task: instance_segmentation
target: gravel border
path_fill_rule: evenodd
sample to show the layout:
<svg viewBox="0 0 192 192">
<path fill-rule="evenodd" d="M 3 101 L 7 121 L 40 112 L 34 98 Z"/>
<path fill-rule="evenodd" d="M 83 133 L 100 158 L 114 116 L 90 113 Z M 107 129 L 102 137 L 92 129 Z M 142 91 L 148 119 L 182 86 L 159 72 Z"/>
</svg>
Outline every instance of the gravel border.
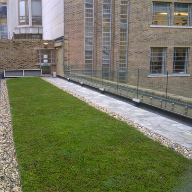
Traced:
<svg viewBox="0 0 192 192">
<path fill-rule="evenodd" d="M 4 79 L 2 80 L 1 81 L 1 96 L 0 101 L 1 99 L 0 106 L 0 192 L 7 192 L 11 191 L 16 192 L 20 192 L 22 191 L 21 187 L 19 170 L 18 165 L 15 148 L 13 139 L 12 130 L 12 122 L 10 108 L 8 94 L 8 92 L 5 79 Z"/>
<path fill-rule="evenodd" d="M 122 116 L 101 106 L 96 104 L 89 100 L 71 91 L 48 80 L 47 78 L 43 77 L 42 78 L 42 79 L 61 89 L 66 92 L 74 96 L 94 107 L 99 110 L 108 114 L 121 121 L 125 122 L 130 125 L 133 126 L 142 133 L 148 137 L 158 142 L 167 147 L 171 148 L 179 153 L 185 157 L 189 159 L 192 159 L 192 151 L 189 149 L 175 142 L 171 141 L 171 140 L 148 129 L 140 125 L 135 123 L 129 119 Z"/>
</svg>

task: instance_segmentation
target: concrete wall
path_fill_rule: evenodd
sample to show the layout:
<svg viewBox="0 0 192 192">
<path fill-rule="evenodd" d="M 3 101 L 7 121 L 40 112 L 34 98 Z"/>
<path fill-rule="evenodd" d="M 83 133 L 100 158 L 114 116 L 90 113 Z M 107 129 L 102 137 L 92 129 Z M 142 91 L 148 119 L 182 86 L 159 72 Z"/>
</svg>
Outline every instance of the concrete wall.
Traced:
<svg viewBox="0 0 192 192">
<path fill-rule="evenodd" d="M 18 25 L 18 1 L 8 0 L 7 1 L 7 15 L 8 19 L 7 17 L 8 33 L 8 38 L 10 38 L 11 39 L 13 35 L 13 33 L 15 29 Z"/>
<path fill-rule="evenodd" d="M 43 31 L 43 39 L 48 40 L 50 40 L 55 39 L 59 37 L 64 36 L 64 0 L 42 0 L 42 13 Z"/>
</svg>

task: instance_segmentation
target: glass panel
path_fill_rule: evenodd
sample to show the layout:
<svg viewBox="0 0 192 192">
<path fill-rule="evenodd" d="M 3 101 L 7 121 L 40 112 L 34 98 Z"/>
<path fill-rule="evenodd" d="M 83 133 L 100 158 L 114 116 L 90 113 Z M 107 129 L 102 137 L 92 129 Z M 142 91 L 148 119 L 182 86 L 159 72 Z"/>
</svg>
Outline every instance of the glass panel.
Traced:
<svg viewBox="0 0 192 192">
<path fill-rule="evenodd" d="M 94 1 L 92 0 L 85 0 L 85 5 L 84 9 L 85 13 L 84 26 L 85 35 L 84 40 L 85 38 L 84 48 L 85 50 L 84 55 L 85 53 L 84 62 L 84 74 L 87 75 L 92 76 L 93 72 L 93 52 L 94 34 Z"/>
<path fill-rule="evenodd" d="M 152 23 L 154 25 L 169 25 L 170 21 L 169 22 L 170 18 L 170 3 L 169 3 L 153 2 L 153 8 Z"/>
<path fill-rule="evenodd" d="M 174 25 L 187 26 L 191 25 L 190 24 L 190 8 L 191 6 L 187 4 L 185 4 L 175 3 L 174 8 Z"/>
<path fill-rule="evenodd" d="M 85 51 L 85 60 L 92 60 L 93 56 L 92 53 L 92 51 Z"/>
<path fill-rule="evenodd" d="M 7 6 L 1 6 L 5 4 L 6 3 L 1 3 L 0 6 L 0 18 L 7 18 Z"/>
<path fill-rule="evenodd" d="M 41 25 L 42 23 L 42 11 L 41 0 L 32 0 L 32 22 L 34 25 Z"/>
<path fill-rule="evenodd" d="M 19 23 L 22 24 L 29 24 L 29 19 L 28 14 L 29 16 L 28 11 L 28 0 L 19 0 Z"/>
<path fill-rule="evenodd" d="M 7 22 L 7 3 L 0 3 L 0 39 L 7 39 L 8 37 Z"/>
<path fill-rule="evenodd" d="M 150 66 L 150 72 L 151 74 L 162 73 L 160 74 L 164 73 L 165 64 L 166 58 L 166 48 L 151 48 Z"/>
<path fill-rule="evenodd" d="M 89 3 L 93 3 L 93 0 L 85 0 L 85 2 Z"/>
<path fill-rule="evenodd" d="M 42 39 L 42 35 L 31 35 L 31 39 Z"/>
<path fill-rule="evenodd" d="M 128 0 L 122 0 L 121 3 L 121 5 L 127 5 L 128 4 Z"/>
<path fill-rule="evenodd" d="M 128 38 L 128 1 L 122 0 L 121 0 L 120 11 L 120 37 L 119 54 L 119 59 L 118 76 L 118 81 L 122 83 L 126 83 L 127 79 L 127 55 L 128 41 L 127 36 Z"/>
<path fill-rule="evenodd" d="M 107 79 L 110 79 L 110 68 L 111 50 L 111 19 L 112 5 L 111 7 L 112 0 L 103 0 L 103 7 L 102 24 L 102 76 Z"/>
<path fill-rule="evenodd" d="M 112 2 L 111 1 L 113 0 L 103 0 L 103 4 L 107 3 L 105 4 L 111 4 Z"/>
<path fill-rule="evenodd" d="M 175 48 L 174 51 L 174 56 L 173 69 L 173 73 L 187 73 L 188 61 L 188 48 Z"/>
</svg>

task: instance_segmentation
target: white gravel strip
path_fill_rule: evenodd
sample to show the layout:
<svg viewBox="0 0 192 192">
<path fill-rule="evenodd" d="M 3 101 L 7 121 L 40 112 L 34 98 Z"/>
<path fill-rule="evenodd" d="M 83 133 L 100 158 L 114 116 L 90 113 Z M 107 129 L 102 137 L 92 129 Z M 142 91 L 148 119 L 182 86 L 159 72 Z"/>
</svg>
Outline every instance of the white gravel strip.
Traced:
<svg viewBox="0 0 192 192">
<path fill-rule="evenodd" d="M 192 151 L 189 149 L 179 144 L 174 142 L 169 139 L 158 134 L 140 125 L 135 123 L 129 119 L 122 116 L 101 106 L 96 104 L 89 100 L 83 97 L 82 96 L 72 92 L 69 90 L 58 85 L 53 83 L 46 78 L 43 77 L 44 80 L 50 83 L 75 97 L 79 98 L 79 99 L 84 101 L 90 105 L 101 111 L 106 113 L 121 121 L 125 122 L 130 125 L 135 127 L 136 128 L 145 135 L 150 138 L 161 143 L 163 145 L 167 147 L 171 148 L 176 151 L 183 155 L 185 157 L 189 159 L 192 159 Z"/>
<path fill-rule="evenodd" d="M 20 182 L 20 178 L 17 160 L 15 148 L 13 140 L 12 129 L 12 124 L 10 108 L 8 94 L 8 92 L 6 84 L 6 80 L 4 79 L 5 80 L 1 80 L 1 93 L 0 114 L 0 192 L 20 192 L 22 191 Z"/>
</svg>

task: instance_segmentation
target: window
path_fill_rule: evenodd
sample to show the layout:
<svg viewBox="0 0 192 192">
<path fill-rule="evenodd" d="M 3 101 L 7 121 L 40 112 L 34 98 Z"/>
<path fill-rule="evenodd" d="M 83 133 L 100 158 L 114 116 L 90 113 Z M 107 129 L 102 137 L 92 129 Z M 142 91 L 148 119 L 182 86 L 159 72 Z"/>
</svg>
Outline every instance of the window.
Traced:
<svg viewBox="0 0 192 192">
<path fill-rule="evenodd" d="M 19 23 L 20 25 L 24 25 L 29 24 L 29 15 L 28 4 L 28 0 L 19 0 Z"/>
<path fill-rule="evenodd" d="M 19 0 L 19 24 L 22 25 L 28 25 L 32 23 L 32 25 L 42 25 L 42 11 L 41 0 Z M 31 13 L 30 15 L 28 14 Z"/>
<path fill-rule="evenodd" d="M 0 27 L 1 33 L 1 39 L 7 39 L 8 38 L 8 34 L 7 23 L 2 23 L 0 25 L 2 26 Z"/>
<path fill-rule="evenodd" d="M 186 26 L 190 26 L 191 24 L 191 5 L 188 4 L 176 3 L 174 5 L 174 25 Z"/>
<path fill-rule="evenodd" d="M 42 39 L 42 35 L 40 34 L 15 34 L 14 37 L 14 39 Z"/>
<path fill-rule="evenodd" d="M 174 48 L 174 53 L 173 68 L 173 73 L 178 73 L 182 74 L 183 73 L 187 73 L 188 65 L 188 56 L 189 48 Z"/>
<path fill-rule="evenodd" d="M 165 73 L 166 57 L 166 48 L 151 48 L 150 64 L 150 74 L 163 74 Z"/>
<path fill-rule="evenodd" d="M 35 25 L 42 25 L 42 13 L 41 0 L 33 0 L 31 1 L 32 9 L 32 24 Z"/>
<path fill-rule="evenodd" d="M 94 0 L 85 0 L 85 5 L 84 10 L 85 8 L 84 32 L 84 37 L 85 41 L 84 46 L 84 71 L 85 75 L 87 75 L 92 76 L 93 72 L 93 59 L 94 41 Z"/>
<path fill-rule="evenodd" d="M 103 0 L 103 9 L 102 26 L 102 77 L 106 79 L 110 79 L 110 75 L 111 61 L 111 23 L 112 5 L 112 0 Z"/>
<path fill-rule="evenodd" d="M 154 25 L 170 25 L 170 3 L 158 2 L 153 2 L 153 8 L 152 23 Z"/>
<path fill-rule="evenodd" d="M 7 3 L 0 3 L 0 18 L 4 18 L 7 19 Z"/>
<path fill-rule="evenodd" d="M 0 3 L 0 39 L 3 39 L 8 38 L 7 22 L 7 3 Z"/>
<path fill-rule="evenodd" d="M 120 39 L 119 56 L 119 62 L 118 77 L 118 81 L 122 83 L 126 83 L 127 79 L 127 58 L 128 40 L 128 0 L 121 0 L 120 9 Z"/>
</svg>

